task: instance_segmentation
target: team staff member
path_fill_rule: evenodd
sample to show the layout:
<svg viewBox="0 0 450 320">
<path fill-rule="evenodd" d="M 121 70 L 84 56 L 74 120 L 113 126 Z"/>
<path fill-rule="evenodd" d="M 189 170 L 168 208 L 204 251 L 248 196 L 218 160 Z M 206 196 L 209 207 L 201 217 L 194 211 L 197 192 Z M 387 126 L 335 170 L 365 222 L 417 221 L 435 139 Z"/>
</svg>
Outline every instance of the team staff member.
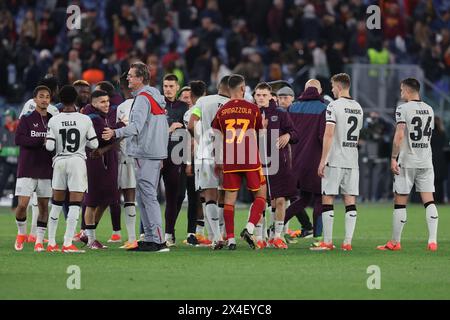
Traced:
<svg viewBox="0 0 450 320">
<path fill-rule="evenodd" d="M 103 133 L 103 139 L 108 140 L 114 138 L 131 138 L 127 140 L 127 155 L 135 159 L 135 169 L 137 184 L 137 198 L 141 214 L 141 219 L 144 230 L 144 241 L 138 242 L 138 247 L 128 250 L 133 251 L 142 251 L 165 252 L 169 251 L 164 242 L 162 231 L 161 209 L 157 197 L 157 189 L 160 179 L 161 161 L 167 158 L 169 131 L 165 110 L 165 101 L 157 89 L 149 86 L 150 76 L 148 66 L 141 62 L 137 62 L 131 65 L 128 75 L 129 87 L 134 92 L 135 98 L 130 114 L 129 125 L 123 128 L 117 129 L 106 128 Z"/>
<path fill-rule="evenodd" d="M 175 245 L 175 225 L 181 206 L 178 201 L 181 196 L 184 200 L 184 195 L 186 190 L 185 181 L 186 178 L 184 164 L 175 164 L 172 160 L 171 154 L 174 147 L 182 140 L 185 135 L 185 127 L 183 119 L 184 115 L 189 109 L 188 105 L 184 102 L 177 100 L 177 93 L 180 89 L 180 87 L 177 76 L 173 74 L 169 74 L 164 77 L 163 84 L 163 89 L 166 105 L 166 112 L 169 128 L 168 158 L 164 160 L 163 168 L 161 172 L 165 187 L 166 206 L 165 211 L 165 239 L 166 243 L 169 247 Z"/>
</svg>

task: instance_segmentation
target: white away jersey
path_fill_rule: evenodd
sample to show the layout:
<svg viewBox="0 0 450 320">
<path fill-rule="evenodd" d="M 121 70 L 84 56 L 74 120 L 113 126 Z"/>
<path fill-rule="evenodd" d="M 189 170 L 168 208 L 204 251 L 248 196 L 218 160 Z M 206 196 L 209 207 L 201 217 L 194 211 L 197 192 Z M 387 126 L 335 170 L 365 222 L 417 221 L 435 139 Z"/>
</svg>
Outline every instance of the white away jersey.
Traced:
<svg viewBox="0 0 450 320">
<path fill-rule="evenodd" d="M 120 122 L 122 118 L 123 119 L 127 119 L 129 121 L 130 114 L 134 99 L 128 99 L 118 106 L 116 114 L 116 123 Z M 119 161 L 121 163 L 127 162 L 127 160 L 132 160 L 127 156 L 126 149 L 126 140 L 128 139 L 124 139 L 120 142 L 120 146 Z"/>
<path fill-rule="evenodd" d="M 25 103 L 23 108 L 19 116 L 19 119 L 24 115 L 30 112 L 33 112 L 36 108 L 36 104 L 34 100 L 32 98 Z M 49 113 L 53 116 L 57 115 L 59 112 L 59 111 L 54 105 L 50 104 L 49 105 L 47 109 L 48 113 Z"/>
<path fill-rule="evenodd" d="M 331 148 L 327 162 L 329 166 L 343 168 L 358 168 L 358 143 L 360 131 L 363 125 L 363 111 L 359 103 L 352 99 L 342 97 L 328 104 L 326 115 L 326 123 L 335 123 L 335 131 Z"/>
<path fill-rule="evenodd" d="M 98 146 L 98 140 L 91 119 L 86 115 L 75 112 L 67 113 L 63 112 L 51 118 L 48 124 L 48 128 L 46 146 L 47 150 L 52 151 L 56 148 L 56 153 L 53 159 L 53 163 L 59 158 L 64 158 L 76 156 L 86 159 L 85 147 L 96 149 Z"/>
<path fill-rule="evenodd" d="M 195 131 L 199 136 L 199 144 L 195 152 L 196 159 L 214 159 L 213 149 L 214 143 L 213 139 L 214 135 L 214 132 L 211 125 L 219 109 L 230 100 L 227 96 L 218 95 L 211 95 L 199 98 L 192 113 L 198 116 L 200 119 L 196 126 Z"/>
<path fill-rule="evenodd" d="M 405 132 L 405 137 L 400 148 L 399 161 L 399 165 L 404 168 L 433 168 L 432 159 L 432 152 L 430 142 L 432 136 L 432 132 L 434 128 L 434 113 L 432 107 L 422 101 L 410 101 L 397 107 L 396 114 L 396 120 L 397 124 L 401 123 L 405 123 L 406 127 Z"/>
</svg>

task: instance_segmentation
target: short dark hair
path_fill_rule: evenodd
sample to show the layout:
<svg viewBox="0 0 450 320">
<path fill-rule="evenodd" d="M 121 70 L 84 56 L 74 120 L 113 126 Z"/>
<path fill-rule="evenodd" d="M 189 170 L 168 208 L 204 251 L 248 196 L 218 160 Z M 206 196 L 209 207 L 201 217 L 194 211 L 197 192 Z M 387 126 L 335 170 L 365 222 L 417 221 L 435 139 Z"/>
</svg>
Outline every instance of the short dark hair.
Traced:
<svg viewBox="0 0 450 320">
<path fill-rule="evenodd" d="M 103 90 L 96 90 L 92 93 L 91 98 L 92 99 L 105 96 L 109 96 L 107 92 Z"/>
<path fill-rule="evenodd" d="M 33 93 L 33 97 L 37 97 L 38 93 L 41 91 L 47 91 L 51 97 L 52 93 L 51 91 L 48 87 L 44 86 L 40 85 L 41 86 L 37 86 L 34 90 Z"/>
<path fill-rule="evenodd" d="M 420 84 L 418 80 L 414 78 L 407 78 L 401 81 L 401 85 L 402 83 L 405 87 L 406 86 L 415 92 L 419 92 L 420 90 Z"/>
<path fill-rule="evenodd" d="M 230 75 L 228 82 L 228 87 L 229 85 L 230 90 L 233 90 L 237 88 L 243 83 L 245 83 L 245 79 L 242 75 L 236 74 L 232 74 L 234 75 Z"/>
<path fill-rule="evenodd" d="M 254 91 L 256 92 L 256 90 L 267 90 L 271 92 L 272 94 L 272 88 L 269 84 L 265 82 L 260 82 L 262 83 L 258 83 L 257 86 L 256 86 Z"/>
<path fill-rule="evenodd" d="M 134 62 L 130 67 L 130 69 L 135 69 L 136 71 L 136 77 L 142 77 L 143 79 L 143 84 L 148 84 L 150 80 L 150 74 L 148 66 L 142 62 Z"/>
<path fill-rule="evenodd" d="M 41 86 L 45 86 L 51 90 L 51 95 L 52 95 L 57 92 L 58 86 L 58 81 L 56 77 L 52 75 L 46 75 L 44 78 L 39 81 L 38 85 Z"/>
<path fill-rule="evenodd" d="M 163 81 L 174 81 L 178 83 L 179 81 L 178 77 L 174 74 L 168 74 L 164 76 Z"/>
<path fill-rule="evenodd" d="M 70 105 L 75 103 L 78 96 L 77 92 L 74 86 L 70 85 L 66 85 L 62 87 L 62 88 L 59 92 L 59 97 L 61 102 L 65 105 Z"/>
<path fill-rule="evenodd" d="M 350 88 L 350 77 L 348 74 L 344 73 L 340 73 L 333 76 L 332 75 L 331 81 L 339 83 L 346 89 Z"/>
<path fill-rule="evenodd" d="M 228 87 L 228 82 L 230 77 L 231 76 L 227 75 L 223 77 L 222 78 L 219 83 L 218 88 L 223 87 Z"/>
<path fill-rule="evenodd" d="M 188 86 L 186 86 L 182 88 L 181 89 L 178 94 L 178 96 L 181 96 L 182 93 L 186 91 L 191 91 L 191 88 Z"/>
<path fill-rule="evenodd" d="M 114 94 L 115 90 L 114 86 L 111 82 L 107 81 L 101 81 L 95 86 L 100 88 L 100 90 L 105 91 L 110 97 Z"/>
<path fill-rule="evenodd" d="M 204 82 L 200 80 L 194 80 L 196 81 L 191 81 L 189 84 L 190 89 L 191 87 L 191 94 L 192 94 L 196 97 L 200 97 L 204 95 L 206 92 L 207 87 L 205 83 L 206 82 Z"/>
</svg>

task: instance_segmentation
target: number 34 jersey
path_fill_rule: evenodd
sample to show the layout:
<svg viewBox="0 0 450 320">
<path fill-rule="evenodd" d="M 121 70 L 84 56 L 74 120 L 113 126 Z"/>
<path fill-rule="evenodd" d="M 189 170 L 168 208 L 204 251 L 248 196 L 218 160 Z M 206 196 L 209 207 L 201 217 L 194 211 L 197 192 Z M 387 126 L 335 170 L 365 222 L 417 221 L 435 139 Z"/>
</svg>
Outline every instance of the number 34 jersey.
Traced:
<svg viewBox="0 0 450 320">
<path fill-rule="evenodd" d="M 53 158 L 53 163 L 60 158 L 66 158 L 76 156 L 86 159 L 85 147 L 88 147 L 94 149 L 98 147 L 98 140 L 91 119 L 86 115 L 75 112 L 61 113 L 51 118 L 48 124 L 47 140 L 46 145 L 48 150 L 56 150 L 56 154 Z"/>
<path fill-rule="evenodd" d="M 399 160 L 399 165 L 404 168 L 433 168 L 432 159 L 432 154 L 430 141 L 434 127 L 434 113 L 432 108 L 427 104 L 418 100 L 413 100 L 401 105 L 397 107 L 396 114 L 396 120 L 397 124 L 403 123 L 406 125 L 404 138 L 400 149 Z"/>
<path fill-rule="evenodd" d="M 327 124 L 331 123 L 335 123 L 335 130 L 332 145 L 329 154 L 327 164 L 332 167 L 345 168 L 358 168 L 358 144 L 360 132 L 363 125 L 363 111 L 359 103 L 354 100 L 349 98 L 342 97 L 328 104 L 326 115 L 326 120 Z"/>
</svg>

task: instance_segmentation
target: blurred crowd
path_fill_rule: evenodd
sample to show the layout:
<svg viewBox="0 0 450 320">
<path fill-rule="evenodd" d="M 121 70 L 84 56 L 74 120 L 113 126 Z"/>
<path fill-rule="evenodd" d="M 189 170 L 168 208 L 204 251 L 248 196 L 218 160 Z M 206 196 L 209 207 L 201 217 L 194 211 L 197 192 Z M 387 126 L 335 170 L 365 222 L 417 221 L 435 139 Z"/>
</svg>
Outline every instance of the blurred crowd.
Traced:
<svg viewBox="0 0 450 320">
<path fill-rule="evenodd" d="M 297 97 L 302 91 L 307 78 L 321 79 L 325 94 L 330 94 L 329 79 L 333 74 L 343 72 L 346 64 L 357 62 L 375 64 L 419 64 L 423 69 L 426 77 L 443 91 L 450 94 L 450 0 L 444 0 L 181 0 L 2 0 L 0 4 L 0 110 L 7 104 L 21 105 L 31 97 L 32 90 L 46 74 L 53 74 L 58 78 L 60 86 L 82 79 L 93 85 L 104 80 L 117 84 L 119 77 L 133 62 L 142 61 L 151 66 L 151 85 L 161 89 L 162 79 L 168 73 L 176 74 L 182 87 L 192 80 L 202 80 L 207 84 L 210 93 L 214 92 L 218 82 L 225 74 L 241 73 L 252 88 L 260 81 L 284 80 L 290 83 Z M 361 193 L 364 200 L 381 200 L 391 197 L 391 182 L 380 173 L 388 171 L 392 137 L 394 128 L 392 120 L 374 112 L 366 116 L 364 128 L 361 134 L 361 175 L 367 178 L 362 180 Z M 448 141 L 444 130 L 435 130 L 432 141 L 438 181 L 437 186 L 438 199 L 450 198 L 450 184 L 448 180 Z M 15 167 L 16 147 L 11 143 L 11 149 L 4 148 L 14 133 L 17 119 L 12 109 L 8 109 L 2 119 L 2 142 L 0 160 L 4 164 L 0 173 L 0 194 Z M 382 17 L 380 30 L 369 30 L 366 25 L 368 5 L 379 5 Z M 73 4 L 81 8 L 81 29 L 67 29 L 68 6 Z"/>
<path fill-rule="evenodd" d="M 422 65 L 426 76 L 443 90 L 449 93 L 450 55 L 450 2 L 446 0 L 386 0 L 382 1 L 360 0 L 80 0 L 76 1 L 56 0 L 2 0 L 0 4 L 0 96 L 12 101 L 25 100 L 42 76 L 48 73 L 57 75 L 62 85 L 82 78 L 92 83 L 104 80 L 114 81 L 134 61 L 141 60 L 152 66 L 152 85 L 159 87 L 164 74 L 175 73 L 183 84 L 192 79 L 204 80 L 212 89 L 223 75 L 232 72 L 244 74 L 251 87 L 262 80 L 269 81 L 284 79 L 292 83 L 296 93 L 300 92 L 306 79 L 314 77 L 323 80 L 326 93 L 330 76 L 343 71 L 346 63 L 359 62 L 378 64 L 396 63 L 400 64 L 413 63 Z M 382 18 L 380 30 L 370 30 L 366 28 L 367 7 L 372 4 L 380 5 Z M 79 5 L 81 12 L 81 29 L 68 30 L 66 26 L 68 15 L 66 11 L 69 4 Z"/>
</svg>

